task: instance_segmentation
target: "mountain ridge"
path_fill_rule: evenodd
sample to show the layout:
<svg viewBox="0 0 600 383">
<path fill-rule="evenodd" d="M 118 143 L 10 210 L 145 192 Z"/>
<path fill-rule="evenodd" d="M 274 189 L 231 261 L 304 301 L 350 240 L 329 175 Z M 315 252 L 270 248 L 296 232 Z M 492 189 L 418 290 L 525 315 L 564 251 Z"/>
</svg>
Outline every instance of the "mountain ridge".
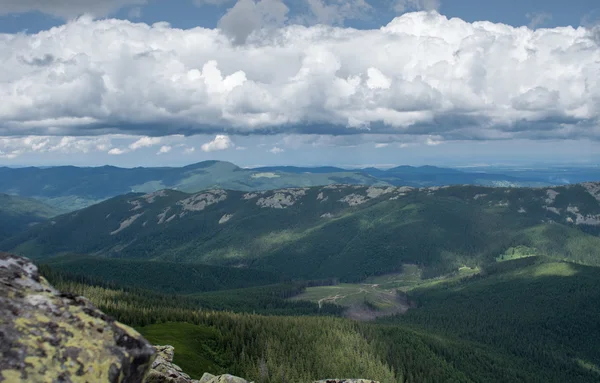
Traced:
<svg viewBox="0 0 600 383">
<path fill-rule="evenodd" d="M 405 263 L 419 263 L 432 275 L 446 273 L 466 265 L 472 267 L 494 260 L 511 247 L 522 246 L 580 263 L 600 265 L 600 182 L 549 188 L 495 188 L 475 186 L 456 186 L 421 188 L 380 186 L 334 185 L 253 192 L 214 189 L 192 194 L 170 190 L 164 190 L 147 194 L 135 193 L 120 196 L 78 211 L 60 216 L 0 243 L 0 248 L 39 258 L 68 253 L 90 254 L 112 257 L 181 262 L 198 262 L 217 265 L 262 269 L 295 278 L 319 279 L 332 277 L 355 281 L 377 274 L 396 271 Z"/>
<path fill-rule="evenodd" d="M 548 180 L 549 176 L 518 174 L 518 176 L 499 173 L 468 172 L 455 169 L 430 166 L 414 167 L 404 165 L 389 169 L 366 168 L 362 169 L 345 169 L 333 166 L 306 167 L 284 166 L 268 166 L 253 168 L 242 168 L 230 162 L 211 160 L 180 167 L 147 167 L 123 168 L 112 166 L 88 167 L 65 166 L 53 167 L 34 167 L 16 168 L 0 167 L 0 178 L 4 181 L 0 186 L 0 193 L 35 198 L 60 209 L 72 211 L 130 191 L 147 193 L 163 189 L 173 189 L 192 192 L 213 188 L 220 188 L 247 191 L 266 190 L 290 187 L 305 187 L 338 184 L 406 186 L 418 187 L 457 184 L 468 184 L 494 186 L 546 186 L 554 183 Z M 586 174 L 586 180 L 593 180 L 592 173 Z"/>
</svg>

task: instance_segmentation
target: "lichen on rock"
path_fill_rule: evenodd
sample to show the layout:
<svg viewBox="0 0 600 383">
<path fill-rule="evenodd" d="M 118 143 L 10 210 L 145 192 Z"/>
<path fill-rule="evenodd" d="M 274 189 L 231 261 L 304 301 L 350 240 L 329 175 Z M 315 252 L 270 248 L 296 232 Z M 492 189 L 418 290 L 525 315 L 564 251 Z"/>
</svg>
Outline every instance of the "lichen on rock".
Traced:
<svg viewBox="0 0 600 383">
<path fill-rule="evenodd" d="M 142 382 L 152 363 L 155 352 L 151 345 L 135 330 L 112 319 L 98 310 L 85 298 L 57 292 L 39 273 L 36 266 L 27 259 L 0 252 L 0 351 L 2 355 L 0 362 L 0 382 Z"/>
<path fill-rule="evenodd" d="M 205 373 L 200 380 L 192 380 L 189 375 L 185 374 L 180 367 L 173 363 L 174 347 L 167 345 L 165 346 L 155 346 L 158 355 L 152 365 L 152 368 L 144 383 L 249 383 L 245 379 L 227 374 L 216 376 L 209 373 Z"/>
<path fill-rule="evenodd" d="M 156 358 L 152 364 L 152 368 L 149 373 L 144 383 L 197 383 L 197 380 L 192 380 L 189 375 L 185 374 L 180 367 L 173 363 L 174 349 L 170 344 L 165 346 L 154 346 L 157 353 Z"/>
</svg>

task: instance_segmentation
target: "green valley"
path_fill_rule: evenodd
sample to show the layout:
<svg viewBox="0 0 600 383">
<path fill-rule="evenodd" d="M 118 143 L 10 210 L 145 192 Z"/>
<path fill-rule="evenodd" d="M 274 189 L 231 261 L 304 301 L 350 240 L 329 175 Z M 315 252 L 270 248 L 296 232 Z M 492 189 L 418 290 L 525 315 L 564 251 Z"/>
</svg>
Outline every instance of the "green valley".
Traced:
<svg viewBox="0 0 600 383">
<path fill-rule="evenodd" d="M 180 350 L 175 361 L 196 378 L 204 372 L 218 373 L 227 372 L 248 377 L 258 382 L 279 381 L 304 382 L 315 377 L 338 376 L 368 376 L 385 383 L 406 382 L 512 382 L 529 381 L 562 382 L 566 381 L 595 382 L 600 378 L 600 355 L 596 346 L 600 341 L 599 317 L 600 313 L 600 269 L 535 257 L 495 263 L 472 277 L 449 278 L 433 285 L 425 283 L 408 291 L 408 297 L 415 303 L 405 314 L 364 323 L 333 317 L 342 314 L 331 310 L 327 316 L 313 316 L 320 311 L 316 303 L 310 303 L 315 311 L 311 316 L 291 316 L 267 309 L 257 316 L 250 307 L 246 312 L 217 311 L 202 304 L 201 295 L 220 294 L 220 301 L 235 299 L 237 293 L 224 291 L 199 295 L 170 297 L 156 293 L 91 286 L 72 280 L 67 274 L 46 269 L 51 280 L 58 288 L 84 294 L 102 309 L 137 328 L 151 341 L 158 344 L 171 344 Z M 255 287 L 245 292 L 246 300 L 258 293 Z M 291 294 L 310 294 L 310 288 L 297 290 Z M 280 298 L 270 295 L 273 305 Z"/>
</svg>

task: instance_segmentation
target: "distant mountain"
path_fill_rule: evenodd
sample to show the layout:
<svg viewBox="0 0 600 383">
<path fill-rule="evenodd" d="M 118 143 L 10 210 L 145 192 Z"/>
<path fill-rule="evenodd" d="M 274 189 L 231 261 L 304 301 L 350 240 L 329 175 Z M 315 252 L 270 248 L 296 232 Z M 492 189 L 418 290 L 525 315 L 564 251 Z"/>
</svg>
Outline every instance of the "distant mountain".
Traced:
<svg viewBox="0 0 600 383">
<path fill-rule="evenodd" d="M 549 188 L 494 188 L 475 186 L 460 186 L 423 188 L 338 185 L 256 192 L 247 192 L 216 189 L 193 194 L 170 190 L 147 194 L 133 193 L 117 197 L 73 213 L 63 215 L 0 243 L 0 249 L 38 258 L 67 253 L 87 254 L 124 258 L 199 263 L 267 270 L 287 277 L 308 279 L 337 278 L 348 281 L 362 280 L 367 276 L 397 271 L 404 264 L 419 264 L 430 277 L 451 272 L 463 266 L 474 267 L 494 261 L 512 248 L 527 249 L 522 251 L 590 265 L 600 265 L 600 182 Z"/>
<path fill-rule="evenodd" d="M 523 173 L 508 175 L 497 172 L 465 172 L 454 169 L 425 166 L 420 167 L 402 166 L 386 170 L 371 168 L 349 170 L 331 166 L 315 167 L 274 166 L 251 169 L 243 169 L 229 162 L 215 161 L 205 161 L 183 167 L 133 168 L 120 168 L 112 166 L 94 167 L 77 167 L 71 166 L 40 168 L 35 167 L 17 168 L 0 168 L 0 193 L 4 193 L 36 198 L 60 209 L 71 211 L 88 206 L 115 196 L 131 192 L 147 193 L 164 189 L 173 189 L 191 193 L 211 188 L 247 191 L 267 190 L 292 187 L 308 187 L 334 184 L 407 186 L 418 187 L 464 184 L 511 187 L 520 186 L 543 186 L 566 183 L 563 178 L 539 174 L 533 176 Z M 577 178 L 591 181 L 600 179 L 600 173 L 596 179 L 590 172 Z"/>
<path fill-rule="evenodd" d="M 555 184 L 572 184 L 600 180 L 600 165 L 594 166 L 562 166 L 523 168 L 515 167 L 476 167 L 468 168 L 469 172 L 492 174 L 500 174 L 521 179 L 536 179 L 546 183 Z"/>
<path fill-rule="evenodd" d="M 26 229 L 30 226 L 44 221 L 49 218 L 57 215 L 63 212 L 53 207 L 47 205 L 37 200 L 4 194 L 0 194 L 0 240 Z"/>
<path fill-rule="evenodd" d="M 131 192 L 151 192 L 167 188 L 190 192 L 194 192 L 215 187 L 246 191 L 291 187 L 324 185 L 341 182 L 355 184 L 374 185 L 382 182 L 372 176 L 352 171 L 342 171 L 333 173 L 321 172 L 308 173 L 296 171 L 253 169 L 243 169 L 229 162 L 213 161 L 207 161 L 178 168 L 121 168 L 110 166 L 81 168 L 71 166 L 44 168 L 29 167 L 25 168 L 0 168 L 0 192 L 38 198 L 54 206 L 72 211 L 115 196 Z"/>
</svg>

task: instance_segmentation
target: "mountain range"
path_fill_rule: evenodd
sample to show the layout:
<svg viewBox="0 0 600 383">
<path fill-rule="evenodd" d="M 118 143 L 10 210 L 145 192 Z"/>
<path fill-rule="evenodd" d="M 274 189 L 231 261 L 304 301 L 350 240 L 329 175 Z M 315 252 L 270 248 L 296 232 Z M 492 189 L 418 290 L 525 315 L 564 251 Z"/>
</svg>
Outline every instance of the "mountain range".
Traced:
<svg viewBox="0 0 600 383">
<path fill-rule="evenodd" d="M 60 185 L 47 178 L 30 176 L 31 194 L 45 181 L 57 188 L 43 201 L 94 204 L 64 212 L 35 199 L 8 195 L 0 196 L 0 249 L 28 256 L 38 264 L 43 275 L 62 291 L 86 296 L 108 314 L 137 329 L 154 344 L 173 344 L 179 351 L 174 360 L 197 380 L 205 372 L 216 374 L 230 372 L 260 382 L 279 381 L 304 382 L 315 376 L 368 376 L 383 382 L 597 382 L 600 377 L 600 294 L 600 182 L 548 186 L 514 187 L 471 185 L 422 186 L 455 181 L 477 175 L 452 169 L 403 167 L 387 170 L 367 168 L 352 174 L 373 184 L 338 184 L 331 175 L 347 174 L 336 168 L 268 168 L 245 170 L 226 163 L 214 162 L 189 171 L 196 185 L 211 184 L 210 176 L 237 175 L 228 181 L 242 188 L 241 178 L 269 183 L 271 179 L 293 183 L 304 179 L 325 184 L 258 190 L 238 190 L 220 187 L 191 192 L 160 188 L 165 182 L 148 187 L 149 192 L 118 192 L 109 174 L 102 184 L 91 176 L 87 184 L 72 178 L 69 192 L 64 174 Z M 132 172 L 131 179 L 115 177 L 115 183 L 139 183 Z M 68 175 L 84 170 L 69 167 Z M 391 184 L 413 182 L 417 187 Z M 117 174 L 124 169 L 107 168 Z"/>
<path fill-rule="evenodd" d="M 228 162 L 216 161 L 205 161 L 183 167 L 135 168 L 120 168 L 111 166 L 95 167 L 76 167 L 72 166 L 46 167 L 0 168 L 0 193 L 35 198 L 62 210 L 73 211 L 121 194 L 132 192 L 151 192 L 163 189 L 171 189 L 192 193 L 211 188 L 219 188 L 244 191 L 267 190 L 292 187 L 307 187 L 334 184 L 374 185 L 425 187 L 461 184 L 514 187 L 519 186 L 543 186 L 597 180 L 600 176 L 598 168 L 574 168 L 545 171 L 539 170 L 482 169 L 467 171 L 429 166 L 414 167 L 402 166 L 384 170 L 375 168 L 353 169 L 344 169 L 337 167 L 308 167 L 274 166 L 245 169 Z"/>
<path fill-rule="evenodd" d="M 214 189 L 192 194 L 174 190 L 163 190 L 147 194 L 132 193 L 116 197 L 81 210 L 56 217 L 0 243 L 0 248 L 38 259 L 57 255 L 76 254 L 143 260 L 195 263 L 266 270 L 289 277 L 306 279 L 337 278 L 347 281 L 359 281 L 369 276 L 399 271 L 404 264 L 419 264 L 430 277 L 458 270 L 462 266 L 478 267 L 495 260 L 510 248 L 525 247 L 535 253 L 589 265 L 600 265 L 600 183 L 586 183 L 548 188 L 496 188 L 477 186 L 456 186 L 421 188 L 384 186 L 333 185 L 307 188 L 293 188 L 254 192 Z"/>
</svg>

